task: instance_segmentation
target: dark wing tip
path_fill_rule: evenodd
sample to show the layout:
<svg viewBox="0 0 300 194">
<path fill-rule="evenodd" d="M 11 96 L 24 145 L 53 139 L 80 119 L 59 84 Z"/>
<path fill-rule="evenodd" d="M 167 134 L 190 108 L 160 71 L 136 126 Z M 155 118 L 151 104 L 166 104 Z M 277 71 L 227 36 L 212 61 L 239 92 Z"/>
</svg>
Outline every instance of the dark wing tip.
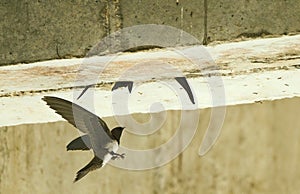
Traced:
<svg viewBox="0 0 300 194">
<path fill-rule="evenodd" d="M 78 95 L 77 100 L 82 97 L 85 92 L 91 87 L 97 85 L 95 84 L 91 84 L 86 86 L 85 87 L 84 89 L 79 96 Z"/>
<path fill-rule="evenodd" d="M 41 98 L 43 101 L 47 102 L 47 100 L 48 96 L 45 96 Z"/>
<path fill-rule="evenodd" d="M 49 96 L 44 96 L 43 95 L 42 100 L 46 101 L 46 100 L 51 98 L 55 98 L 57 97 Z"/>
<path fill-rule="evenodd" d="M 133 81 L 117 81 L 114 85 L 112 89 L 112 91 L 113 91 L 121 87 L 127 87 L 130 93 L 131 93 L 133 85 Z"/>
<path fill-rule="evenodd" d="M 43 96 L 41 99 L 47 103 L 47 105 L 51 106 L 50 105 L 50 101 L 52 100 L 55 100 L 60 99 L 60 98 L 52 96 Z"/>
<path fill-rule="evenodd" d="M 175 79 L 184 89 L 187 93 L 189 97 L 191 102 L 194 104 L 195 104 L 195 102 L 193 94 L 189 85 L 185 77 L 175 77 Z"/>
<path fill-rule="evenodd" d="M 72 151 L 75 150 L 80 150 L 84 151 L 86 150 L 90 150 L 92 147 L 89 136 L 88 135 L 85 135 L 78 137 L 70 142 L 66 147 L 67 149 L 67 151 L 72 150 Z"/>
<path fill-rule="evenodd" d="M 74 151 L 76 149 L 71 148 L 68 144 L 66 147 L 66 151 Z"/>
</svg>

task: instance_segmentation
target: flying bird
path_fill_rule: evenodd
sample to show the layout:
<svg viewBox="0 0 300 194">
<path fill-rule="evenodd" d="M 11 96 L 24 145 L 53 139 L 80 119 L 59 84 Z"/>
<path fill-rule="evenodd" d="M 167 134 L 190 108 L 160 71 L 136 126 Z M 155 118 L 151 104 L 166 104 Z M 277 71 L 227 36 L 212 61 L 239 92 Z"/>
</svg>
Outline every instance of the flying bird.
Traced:
<svg viewBox="0 0 300 194">
<path fill-rule="evenodd" d="M 108 127 L 104 121 L 99 117 L 91 112 L 76 104 L 61 98 L 49 96 L 44 96 L 42 99 L 54 110 L 71 124 L 85 134 L 77 138 L 70 142 L 67 146 L 67 151 L 72 150 L 88 150 L 92 149 L 94 153 L 94 157 L 88 164 L 78 171 L 74 182 L 78 181 L 86 175 L 91 171 L 103 167 L 111 158 L 112 160 L 119 159 L 124 159 L 125 154 L 120 154 L 116 153 L 118 149 L 120 142 L 120 138 L 125 127 L 115 127 L 110 131 Z"/>
</svg>

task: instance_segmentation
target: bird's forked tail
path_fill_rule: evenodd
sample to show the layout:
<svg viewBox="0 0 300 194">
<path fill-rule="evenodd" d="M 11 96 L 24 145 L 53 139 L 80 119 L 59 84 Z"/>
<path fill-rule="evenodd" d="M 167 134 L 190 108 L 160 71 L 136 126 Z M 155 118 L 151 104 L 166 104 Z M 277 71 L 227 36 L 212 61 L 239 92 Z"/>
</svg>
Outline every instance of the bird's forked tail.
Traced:
<svg viewBox="0 0 300 194">
<path fill-rule="evenodd" d="M 74 182 L 76 182 L 82 178 L 86 175 L 91 171 L 95 170 L 101 167 L 102 167 L 103 161 L 103 160 L 95 156 L 94 157 L 87 165 L 77 172 L 76 179 L 75 177 Z"/>
</svg>

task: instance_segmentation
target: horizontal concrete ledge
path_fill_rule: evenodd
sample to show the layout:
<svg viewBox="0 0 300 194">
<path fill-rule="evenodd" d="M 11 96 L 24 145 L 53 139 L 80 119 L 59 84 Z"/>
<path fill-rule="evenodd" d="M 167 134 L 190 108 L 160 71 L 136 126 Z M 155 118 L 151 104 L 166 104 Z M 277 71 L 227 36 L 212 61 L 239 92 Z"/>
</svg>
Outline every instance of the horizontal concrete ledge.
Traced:
<svg viewBox="0 0 300 194">
<path fill-rule="evenodd" d="M 300 35 L 261 39 L 215 45 L 206 47 L 199 46 L 170 49 L 153 50 L 135 53 L 123 53 L 116 55 L 78 59 L 55 60 L 14 66 L 6 66 L 0 67 L 0 74 L 4 79 L 0 79 L 0 126 L 8 126 L 29 123 L 40 123 L 57 121 L 62 119 L 50 110 L 41 99 L 45 95 L 54 95 L 74 101 L 82 90 L 84 85 L 97 83 L 96 89 L 89 89 L 77 103 L 92 109 L 91 104 L 85 104 L 94 93 L 96 114 L 104 117 L 124 114 L 158 112 L 163 110 L 200 109 L 219 106 L 261 102 L 262 101 L 296 97 L 300 95 Z M 185 76 L 192 90 L 196 103 L 192 103 L 180 85 L 175 81 L 174 77 Z M 112 84 L 119 80 L 126 81 L 134 81 L 134 86 L 130 96 L 127 89 L 122 88 L 111 93 Z M 126 102 L 121 96 L 128 97 L 128 110 L 116 110 L 119 102 Z M 154 102 L 160 102 L 163 106 Z"/>
</svg>

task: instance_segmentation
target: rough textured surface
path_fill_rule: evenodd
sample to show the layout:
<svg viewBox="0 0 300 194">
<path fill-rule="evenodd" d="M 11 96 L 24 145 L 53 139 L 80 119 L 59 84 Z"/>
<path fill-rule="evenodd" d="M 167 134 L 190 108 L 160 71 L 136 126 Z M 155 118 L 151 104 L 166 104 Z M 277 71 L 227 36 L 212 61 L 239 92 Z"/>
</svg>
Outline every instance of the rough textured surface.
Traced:
<svg viewBox="0 0 300 194">
<path fill-rule="evenodd" d="M 208 2 L 208 37 L 209 41 L 222 40 L 228 40 L 240 37 L 260 37 L 266 35 L 279 35 L 300 32 L 300 3 L 293 0 L 277 1 L 271 1 L 269 0 L 265 1 L 249 0 L 235 1 L 235 2 L 228 0 L 213 0 Z"/>
<path fill-rule="evenodd" d="M 164 64 L 165 68 L 173 67 L 184 75 L 189 78 L 205 77 L 219 74 L 224 77 L 247 75 L 260 72 L 283 70 L 295 70 L 299 69 L 300 57 L 300 35 L 294 35 L 275 38 L 260 39 L 238 42 L 219 44 L 213 46 L 201 47 L 193 47 L 205 52 L 204 58 L 209 61 L 199 66 L 190 62 L 189 58 L 180 54 L 185 50 L 191 47 L 182 47 L 174 50 L 170 49 L 154 50 L 135 53 L 126 53 L 119 55 L 115 55 L 96 57 L 91 61 L 86 58 L 76 59 L 55 60 L 29 64 L 24 64 L 16 66 L 6 66 L 0 67 L 0 75 L 7 77 L 0 80 L 1 89 L 0 92 L 0 97 L 15 96 L 21 96 L 25 94 L 72 89 L 76 86 L 84 86 L 83 81 L 79 82 L 84 71 L 90 78 L 95 74 L 100 77 L 97 83 L 102 83 L 101 87 L 109 90 L 114 82 L 124 76 L 128 79 L 137 81 L 144 80 L 143 76 L 147 78 L 149 69 L 150 70 L 160 66 L 155 64 Z M 175 75 L 167 69 L 162 69 L 158 75 L 153 75 L 157 79 L 162 77 L 167 78 L 173 78 Z M 128 69 L 135 70 L 135 73 L 129 75 L 125 73 Z M 103 66 L 104 70 L 96 72 L 95 69 L 100 70 Z M 199 59 L 202 57 L 199 53 Z M 92 70 L 88 71 L 89 67 Z"/>
<path fill-rule="evenodd" d="M 193 194 L 204 193 L 220 193 L 224 194 L 241 193 L 256 193 L 260 194 L 271 193 L 284 193 L 295 194 L 300 190 L 299 145 L 300 131 L 299 110 L 300 98 L 295 98 L 277 101 L 265 102 L 261 104 L 255 104 L 232 106 L 227 108 L 227 114 L 222 133 L 217 143 L 209 153 L 203 157 L 199 157 L 197 153 L 210 116 L 210 109 L 202 110 L 198 130 L 189 147 L 177 158 L 163 167 L 145 171 L 132 171 L 124 170 L 107 165 L 103 169 L 93 172 L 76 184 L 71 183 L 76 171 L 92 158 L 92 154 L 85 152 L 66 152 L 65 145 L 78 135 L 77 131 L 65 122 L 16 126 L 0 128 L 0 193 L 108 193 L 120 193 L 124 194 L 139 193 L 149 194 L 158 193 L 189 193 Z M 162 128 L 153 135 L 145 138 L 125 132 L 122 138 L 122 145 L 139 149 L 152 148 L 167 140 L 174 132 L 174 126 L 179 122 L 180 112 L 176 111 L 171 111 L 165 124 Z M 147 120 L 148 115 L 135 115 L 140 122 Z M 116 123 L 113 118 L 106 118 L 110 127 L 114 127 Z"/>
<path fill-rule="evenodd" d="M 1 56 L 1 60 L 0 64 L 12 64 L 22 62 L 26 62 L 65 57 L 84 56 L 87 50 L 91 48 L 95 44 L 106 34 L 105 29 L 105 17 L 101 14 L 105 12 L 106 4 L 100 1 L 85 1 L 81 0 L 71 1 L 10 1 L 6 0 L 0 2 L 0 16 L 2 19 L 0 23 L 1 29 L 0 44 L 2 45 L 0 50 Z"/>
<path fill-rule="evenodd" d="M 203 23 L 204 13 L 203 0 L 193 1 L 176 1 L 174 0 L 156 1 L 126 0 L 128 1 L 120 1 L 122 10 L 123 22 L 123 27 L 129 27 L 134 25 L 147 24 L 156 24 L 167 25 L 172 26 L 185 31 L 196 37 L 201 42 L 203 38 L 204 28 L 204 21 Z"/>
<path fill-rule="evenodd" d="M 29 123 L 57 121 L 58 117 L 45 107 L 41 99 L 43 95 L 53 95 L 79 102 L 79 103 L 92 101 L 83 100 L 91 94 L 95 95 L 95 102 L 101 116 L 111 116 L 115 115 L 112 108 L 116 103 L 112 103 L 113 94 L 111 90 L 115 81 L 125 78 L 135 82 L 134 87 L 129 99 L 131 113 L 149 112 L 149 105 L 155 102 L 163 102 L 166 110 L 177 110 L 182 108 L 178 102 L 178 94 L 181 100 L 185 100 L 185 93 L 174 94 L 172 83 L 176 83 L 173 68 L 187 77 L 197 103 L 197 108 L 205 108 L 212 107 L 211 101 L 212 93 L 207 84 L 211 75 L 222 79 L 222 83 L 211 85 L 215 88 L 225 88 L 226 105 L 233 105 L 300 96 L 299 84 L 300 74 L 300 36 L 286 36 L 278 38 L 260 39 L 248 41 L 229 43 L 206 47 L 217 65 L 209 64 L 198 66 L 192 63 L 186 58 L 177 53 L 186 49 L 199 47 L 192 47 L 182 48 L 176 52 L 169 50 L 150 51 L 120 55 L 107 66 L 103 72 L 95 72 L 95 65 L 90 67 L 91 71 L 81 72 L 86 66 L 82 65 L 82 69 L 78 68 L 83 59 L 76 59 L 56 60 L 16 66 L 6 66 L 0 67 L 0 74 L 6 78 L 0 80 L 0 109 L 5 111 L 0 111 L 0 126 L 6 126 Z M 98 83 L 96 90 L 90 89 L 79 101 L 75 100 L 85 85 Z M 96 67 L 99 69 L 105 60 L 115 56 L 97 57 Z M 94 80 L 90 79 L 93 75 L 100 80 Z M 161 83 L 160 81 L 168 81 L 167 85 Z M 88 104 L 82 103 L 83 107 Z M 193 109 L 193 106 L 186 106 Z"/>
<path fill-rule="evenodd" d="M 0 22 L 0 44 L 2 45 L 0 49 L 0 65 L 9 64 L 14 64 L 22 62 L 30 62 L 58 58 L 67 58 L 72 57 L 85 56 L 88 50 L 104 37 L 122 28 L 142 24 L 160 24 L 172 26 L 185 31 L 189 33 L 205 43 L 217 40 L 231 40 L 242 36 L 247 37 L 256 37 L 269 34 L 276 35 L 290 33 L 296 33 L 300 31 L 300 26 L 299 22 L 300 18 L 300 6 L 299 2 L 291 0 L 284 1 L 280 0 L 272 1 L 251 1 L 247 0 L 239 1 L 230 1 L 226 0 L 220 1 L 197 0 L 191 1 L 179 1 L 171 0 L 163 1 L 117 0 L 110 1 L 106 0 L 94 1 L 90 0 L 62 1 L 55 1 L 51 2 L 43 1 L 10 1 L 6 0 L 0 2 L 0 16 L 2 19 Z"/>
</svg>

